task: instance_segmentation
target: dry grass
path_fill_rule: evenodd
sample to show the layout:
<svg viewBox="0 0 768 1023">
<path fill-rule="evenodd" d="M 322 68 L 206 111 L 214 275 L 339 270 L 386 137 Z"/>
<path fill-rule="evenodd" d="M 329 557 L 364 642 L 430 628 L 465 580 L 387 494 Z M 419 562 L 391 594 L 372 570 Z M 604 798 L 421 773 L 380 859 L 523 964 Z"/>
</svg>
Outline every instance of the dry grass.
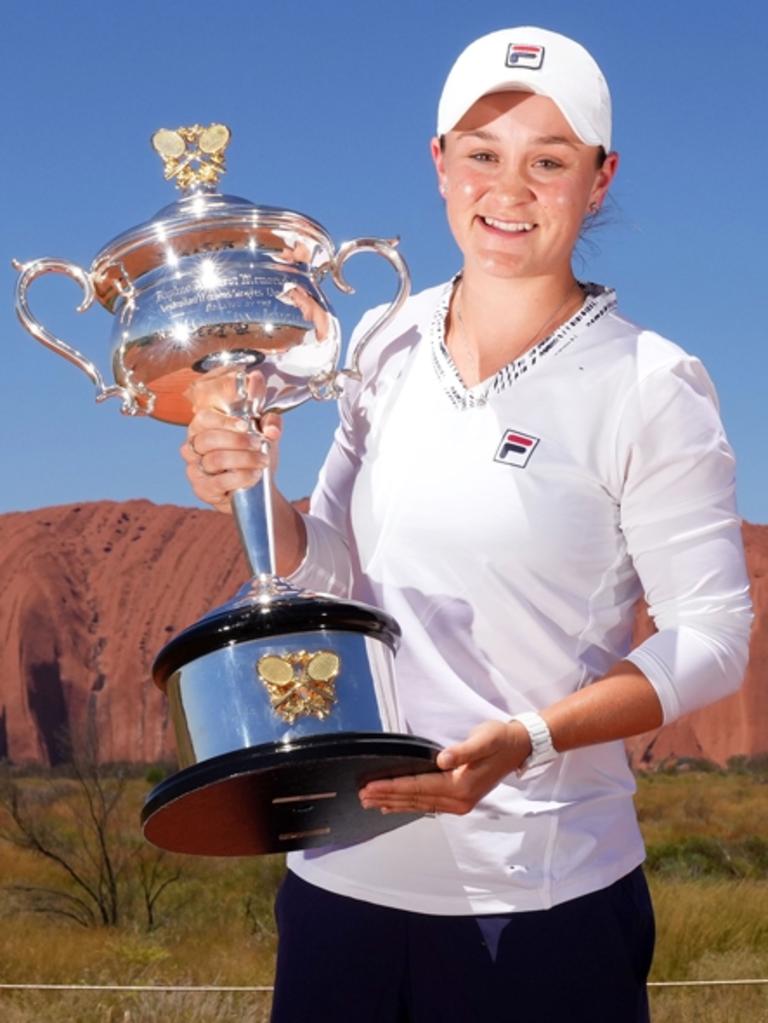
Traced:
<svg viewBox="0 0 768 1023">
<path fill-rule="evenodd" d="M 119 928 L 89 929 L 19 912 L 0 892 L 0 979 L 7 982 L 270 985 L 272 977 L 275 940 L 271 907 L 273 894 L 283 869 L 281 859 L 212 860 L 180 857 L 184 873 L 161 913 L 161 926 L 148 934 L 136 922 Z M 768 873 L 755 866 L 739 879 L 716 876 L 694 879 L 685 872 L 686 860 L 650 877 L 658 923 L 658 945 L 652 980 L 768 977 Z M 768 839 L 768 785 L 752 777 L 712 774 L 641 777 L 637 805 L 646 839 L 651 847 L 682 845 L 693 837 L 716 839 L 726 850 L 747 839 Z M 269 995 L 254 993 L 191 994 L 149 993 L 117 994 L 78 992 L 0 992 L 1 1023 L 37 1023 L 53 1019 L 76 1023 L 258 1023 L 268 1018 Z M 653 1023 L 768 1023 L 768 988 L 652 989 Z M 30 853 L 0 842 L 0 877 L 5 884 L 19 880 L 47 885 L 55 880 L 55 872 Z M 134 781 L 131 796 L 135 805 L 129 819 L 135 821 L 145 784 Z"/>
<path fill-rule="evenodd" d="M 768 885 L 759 881 L 673 881 L 652 879 L 651 883 L 657 919 L 658 939 L 652 979 L 661 981 L 674 980 L 739 979 L 768 977 Z"/>
<path fill-rule="evenodd" d="M 657 844 L 694 836 L 704 836 L 736 841 L 757 835 L 768 839 L 768 784 L 760 780 L 735 774 L 694 773 L 680 775 L 650 774 L 639 777 L 637 800 L 638 814 L 647 844 Z"/>
<path fill-rule="evenodd" d="M 150 933 L 128 927 L 110 929 L 84 928 L 38 916 L 14 913 L 6 915 L 0 928 L 0 977 L 7 983 L 144 983 L 254 985 L 270 984 L 273 974 L 275 938 L 270 916 L 265 918 L 258 933 L 254 934 L 242 905 L 242 896 L 227 898 L 214 887 L 209 887 L 205 899 L 179 906 L 177 914 L 163 926 Z M 196 885 L 189 885 L 184 894 L 194 898 Z M 214 905 L 217 894 L 222 895 L 220 905 Z"/>
<path fill-rule="evenodd" d="M 139 993 L 120 995 L 101 993 L 58 992 L 42 993 L 7 993 L 0 993 L 0 1013 L 4 1023 L 36 1023 L 53 1020 L 69 1023 L 268 1023 L 270 1002 L 268 995 L 245 993 Z"/>
<path fill-rule="evenodd" d="M 653 1023 L 768 1023 L 768 992 L 765 988 L 723 989 L 702 988 L 702 989 L 651 991 L 651 1006 Z"/>
<path fill-rule="evenodd" d="M 695 858 L 687 851 L 692 839 L 700 838 L 723 850 L 725 865 L 747 877 L 743 879 L 675 877 L 667 871 L 650 877 L 656 912 L 658 937 L 652 981 L 768 978 L 768 877 L 759 859 L 747 864 L 737 856 L 746 841 L 768 839 L 768 783 L 742 775 L 696 772 L 686 775 L 652 775 L 640 777 L 637 801 L 643 834 L 650 849 L 681 847 L 679 870 L 696 872 Z M 653 1023 L 768 1023 L 768 986 L 651 989 Z"/>
</svg>

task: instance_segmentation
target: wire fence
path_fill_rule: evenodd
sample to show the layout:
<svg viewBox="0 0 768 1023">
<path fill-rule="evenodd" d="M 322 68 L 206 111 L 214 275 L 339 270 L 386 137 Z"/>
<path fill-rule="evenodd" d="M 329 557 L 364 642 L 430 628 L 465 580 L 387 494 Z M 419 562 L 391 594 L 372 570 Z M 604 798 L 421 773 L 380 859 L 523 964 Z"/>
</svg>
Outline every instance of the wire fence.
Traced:
<svg viewBox="0 0 768 1023">
<path fill-rule="evenodd" d="M 271 986 L 255 986 L 185 985 L 151 985 L 63 984 L 0 983 L 0 990 L 31 991 L 83 991 L 106 992 L 147 992 L 170 993 L 262 993 L 271 994 L 275 988 Z M 748 979 L 730 979 L 659 981 L 647 983 L 649 988 L 713 987 L 734 986 L 768 985 L 768 978 L 750 978 Z"/>
<path fill-rule="evenodd" d="M 271 986 L 230 986 L 208 985 L 118 985 L 96 984 L 43 984 L 21 983 L 0 983 L 0 990 L 35 991 L 79 991 L 114 992 L 207 993 L 272 993 L 275 989 Z"/>
<path fill-rule="evenodd" d="M 695 987 L 734 986 L 759 985 L 768 985 L 768 978 L 758 978 L 756 979 L 729 979 L 707 980 L 662 981 L 650 982 L 646 985 L 650 988 Z"/>
</svg>

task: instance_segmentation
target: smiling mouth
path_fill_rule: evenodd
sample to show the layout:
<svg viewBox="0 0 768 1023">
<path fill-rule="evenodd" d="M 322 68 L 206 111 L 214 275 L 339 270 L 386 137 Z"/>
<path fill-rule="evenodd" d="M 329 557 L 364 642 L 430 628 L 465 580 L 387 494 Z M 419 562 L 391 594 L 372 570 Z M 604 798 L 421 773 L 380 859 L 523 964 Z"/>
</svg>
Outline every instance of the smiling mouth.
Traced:
<svg viewBox="0 0 768 1023">
<path fill-rule="evenodd" d="M 510 234 L 521 234 L 528 233 L 534 229 L 536 224 L 528 222 L 515 222 L 499 220 L 485 216 L 480 218 L 485 225 L 499 231 Z"/>
</svg>

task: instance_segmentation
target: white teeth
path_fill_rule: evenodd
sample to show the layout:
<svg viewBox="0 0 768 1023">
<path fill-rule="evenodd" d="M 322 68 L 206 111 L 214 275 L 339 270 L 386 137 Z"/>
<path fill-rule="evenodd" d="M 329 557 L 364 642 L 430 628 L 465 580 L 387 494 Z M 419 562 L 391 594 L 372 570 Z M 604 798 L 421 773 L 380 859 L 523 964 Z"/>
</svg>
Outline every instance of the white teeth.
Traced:
<svg viewBox="0 0 768 1023">
<path fill-rule="evenodd" d="M 489 217 L 483 217 L 484 222 L 488 225 L 497 229 L 510 233 L 515 233 L 524 232 L 532 230 L 534 226 L 532 223 L 520 222 L 508 222 L 499 220 Z"/>
</svg>

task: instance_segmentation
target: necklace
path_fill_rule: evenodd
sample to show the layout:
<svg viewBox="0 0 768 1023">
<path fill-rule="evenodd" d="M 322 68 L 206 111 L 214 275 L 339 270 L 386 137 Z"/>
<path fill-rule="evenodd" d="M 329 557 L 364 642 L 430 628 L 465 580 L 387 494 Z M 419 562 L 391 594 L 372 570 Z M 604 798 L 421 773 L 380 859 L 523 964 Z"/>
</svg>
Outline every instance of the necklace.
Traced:
<svg viewBox="0 0 768 1023">
<path fill-rule="evenodd" d="M 456 320 L 458 329 L 456 334 L 475 376 L 479 377 L 479 359 L 477 349 L 473 350 L 469 343 L 461 309 L 461 301 L 463 294 L 463 278 L 458 285 L 455 304 L 456 308 Z M 556 321 L 568 304 L 575 296 L 573 289 L 571 289 L 557 308 L 541 325 L 514 358 L 517 359 L 531 348 L 537 341 L 541 335 L 547 336 L 548 329 L 552 323 Z M 580 298 L 583 299 L 583 291 L 576 281 L 576 286 Z"/>
</svg>

